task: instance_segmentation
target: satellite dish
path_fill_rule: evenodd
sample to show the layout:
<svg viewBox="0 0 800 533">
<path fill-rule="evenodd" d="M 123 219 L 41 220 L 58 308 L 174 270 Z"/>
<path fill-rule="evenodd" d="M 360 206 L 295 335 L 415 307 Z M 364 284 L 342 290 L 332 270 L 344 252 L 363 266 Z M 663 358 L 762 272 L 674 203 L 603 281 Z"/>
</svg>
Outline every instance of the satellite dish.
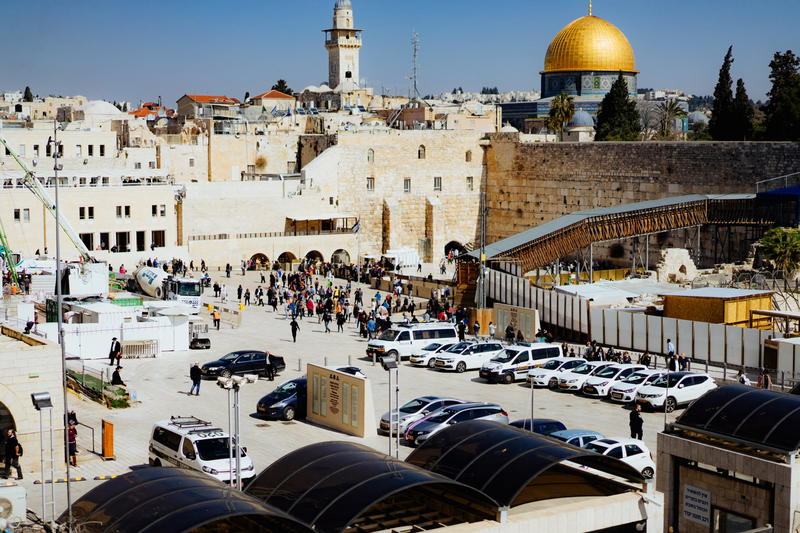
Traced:
<svg viewBox="0 0 800 533">
<path fill-rule="evenodd" d="M 4 519 L 10 517 L 13 509 L 13 506 L 11 501 L 5 498 L 0 498 L 0 517 Z"/>
</svg>

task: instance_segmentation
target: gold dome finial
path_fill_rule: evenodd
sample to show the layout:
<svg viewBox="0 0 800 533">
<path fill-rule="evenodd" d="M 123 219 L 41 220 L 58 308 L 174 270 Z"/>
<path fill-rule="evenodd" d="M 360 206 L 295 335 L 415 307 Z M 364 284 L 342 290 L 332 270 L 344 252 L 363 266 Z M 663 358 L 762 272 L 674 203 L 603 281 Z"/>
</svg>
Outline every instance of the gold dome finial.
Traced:
<svg viewBox="0 0 800 533">
<path fill-rule="evenodd" d="M 589 0 L 588 7 L 588 15 L 591 16 L 592 16 L 592 0 Z"/>
</svg>

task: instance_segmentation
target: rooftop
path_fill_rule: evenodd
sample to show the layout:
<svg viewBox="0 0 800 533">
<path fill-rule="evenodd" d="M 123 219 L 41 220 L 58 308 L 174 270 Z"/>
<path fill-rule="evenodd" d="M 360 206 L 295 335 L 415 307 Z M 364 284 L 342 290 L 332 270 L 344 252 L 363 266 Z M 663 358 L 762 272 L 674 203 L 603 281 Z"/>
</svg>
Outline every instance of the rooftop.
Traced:
<svg viewBox="0 0 800 533">
<path fill-rule="evenodd" d="M 203 95 L 187 94 L 183 96 L 196 102 L 201 103 L 219 104 L 230 105 L 235 105 L 240 103 L 239 99 L 232 98 L 222 95 Z"/>
<path fill-rule="evenodd" d="M 713 287 L 706 287 L 704 288 L 692 289 L 676 292 L 667 293 L 670 296 L 692 297 L 703 298 L 730 299 L 769 294 L 772 294 L 773 291 L 767 290 L 743 289 Z"/>
</svg>

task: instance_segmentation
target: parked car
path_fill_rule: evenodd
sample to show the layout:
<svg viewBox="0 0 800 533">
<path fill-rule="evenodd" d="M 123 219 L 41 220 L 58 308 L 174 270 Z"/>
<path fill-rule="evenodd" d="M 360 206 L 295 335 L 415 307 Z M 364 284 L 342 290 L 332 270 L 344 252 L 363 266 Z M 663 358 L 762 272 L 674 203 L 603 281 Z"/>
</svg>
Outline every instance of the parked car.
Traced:
<svg viewBox="0 0 800 533">
<path fill-rule="evenodd" d="M 599 439 L 603 439 L 605 437 L 601 433 L 591 430 L 561 430 L 550 434 L 549 436 L 565 442 L 572 445 L 583 448 L 591 442 Z"/>
<path fill-rule="evenodd" d="M 582 391 L 584 395 L 592 397 L 606 397 L 613 385 L 627 377 L 636 371 L 646 369 L 645 365 L 631 364 L 613 364 L 602 369 L 588 378 L 584 384 Z"/>
<path fill-rule="evenodd" d="M 672 412 L 677 407 L 687 405 L 717 386 L 712 378 L 708 374 L 702 373 L 680 372 L 671 372 L 662 376 L 651 384 L 641 387 L 636 394 L 636 402 L 650 408 L 663 408 L 668 412 Z"/>
<path fill-rule="evenodd" d="M 588 378 L 604 368 L 614 364 L 610 362 L 598 361 L 588 361 L 559 376 L 559 390 L 564 391 L 580 391 Z"/>
<path fill-rule="evenodd" d="M 353 366 L 331 366 L 327 368 L 352 375 L 361 378 L 366 379 L 366 375 L 362 372 L 360 368 Z"/>
<path fill-rule="evenodd" d="M 528 373 L 528 383 L 534 386 L 546 386 L 552 389 L 557 389 L 559 376 L 562 372 L 566 373 L 586 362 L 586 360 L 582 358 L 558 357 L 550 360 L 540 367 L 531 368 Z"/>
<path fill-rule="evenodd" d="M 534 419 L 526 418 L 509 423 L 512 426 L 530 431 L 543 435 L 549 435 L 555 432 L 566 430 L 566 426 L 560 421 L 552 419 Z"/>
<path fill-rule="evenodd" d="M 584 447 L 591 451 L 619 459 L 639 471 L 645 478 L 649 479 L 653 477 L 655 473 L 655 464 L 652 458 L 652 454 L 646 446 L 641 440 L 626 438 L 603 438 L 589 443 Z"/>
<path fill-rule="evenodd" d="M 488 403 L 465 403 L 447 407 L 433 413 L 410 425 L 404 435 L 405 441 L 413 446 L 421 444 L 437 432 L 451 425 L 469 420 L 490 420 L 508 424 L 508 414 L 500 405 Z"/>
<path fill-rule="evenodd" d="M 257 404 L 257 415 L 264 418 L 273 419 L 293 420 L 295 418 L 305 418 L 306 414 L 307 398 L 307 382 L 306 378 L 301 378 L 288 381 L 282 384 L 273 391 L 260 399 Z"/>
<path fill-rule="evenodd" d="M 202 377 L 205 378 L 228 377 L 232 375 L 255 374 L 266 375 L 266 367 L 267 355 L 264 351 L 248 350 L 242 350 L 229 353 L 217 360 L 206 363 L 201 367 Z M 269 360 L 272 365 L 276 375 L 286 367 L 284 358 L 273 354 L 269 354 Z"/>
<path fill-rule="evenodd" d="M 412 400 L 400 407 L 399 428 L 399 432 L 403 435 L 411 424 L 432 413 L 446 407 L 453 405 L 466 403 L 465 401 L 452 398 L 435 396 L 423 396 Z M 392 423 L 397 424 L 397 410 L 384 413 L 380 421 L 378 431 L 379 434 L 390 434 L 390 414 Z"/>
<path fill-rule="evenodd" d="M 549 361 L 562 355 L 561 348 L 558 344 L 534 343 L 532 344 L 520 344 L 508 347 L 490 360 L 482 365 L 479 376 L 490 382 L 501 382 L 510 384 L 519 379 L 525 379 L 531 368 L 543 365 Z"/>
<path fill-rule="evenodd" d="M 478 343 L 460 342 L 438 354 L 433 367 L 438 370 L 454 370 L 457 372 L 463 372 L 469 370 L 480 369 L 482 365 L 503 351 L 503 345 L 498 342 L 482 342 Z"/>
<path fill-rule="evenodd" d="M 453 345 L 455 343 L 441 342 L 435 342 L 430 344 L 429 344 L 414 354 L 409 357 L 410 364 L 416 366 L 426 366 L 433 369 L 436 355 L 440 352 L 445 350 Z"/>
<path fill-rule="evenodd" d="M 611 401 L 627 403 L 635 401 L 636 393 L 641 387 L 652 383 L 667 372 L 666 370 L 643 369 L 635 372 L 624 379 L 613 384 L 608 396 Z"/>
<path fill-rule="evenodd" d="M 368 356 L 380 358 L 385 356 L 390 357 L 398 357 L 398 360 L 407 359 L 432 342 L 453 343 L 459 341 L 455 326 L 449 322 L 431 322 L 416 324 L 397 324 L 388 329 L 375 339 L 368 341 L 366 352 Z"/>
</svg>

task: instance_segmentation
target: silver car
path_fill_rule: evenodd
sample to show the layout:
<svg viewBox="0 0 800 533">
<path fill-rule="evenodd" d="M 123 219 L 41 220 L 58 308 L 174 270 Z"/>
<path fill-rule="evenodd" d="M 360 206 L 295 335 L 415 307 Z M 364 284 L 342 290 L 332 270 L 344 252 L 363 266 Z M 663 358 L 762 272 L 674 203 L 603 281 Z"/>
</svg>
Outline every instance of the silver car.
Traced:
<svg viewBox="0 0 800 533">
<path fill-rule="evenodd" d="M 500 405 L 488 403 L 464 403 L 444 408 L 425 417 L 409 426 L 404 435 L 406 442 L 413 446 L 420 445 L 434 434 L 451 425 L 469 420 L 479 419 L 496 421 L 505 424 L 509 423 L 508 414 Z"/>
<path fill-rule="evenodd" d="M 440 409 L 453 405 L 467 403 L 462 400 L 452 398 L 433 396 L 424 396 L 411 400 L 399 408 L 400 414 L 399 422 L 401 435 L 405 432 L 410 425 L 431 413 Z M 378 434 L 385 435 L 396 432 L 390 429 L 390 412 L 387 412 L 382 415 L 378 430 Z M 391 422 L 397 425 L 397 410 L 391 411 Z"/>
</svg>

